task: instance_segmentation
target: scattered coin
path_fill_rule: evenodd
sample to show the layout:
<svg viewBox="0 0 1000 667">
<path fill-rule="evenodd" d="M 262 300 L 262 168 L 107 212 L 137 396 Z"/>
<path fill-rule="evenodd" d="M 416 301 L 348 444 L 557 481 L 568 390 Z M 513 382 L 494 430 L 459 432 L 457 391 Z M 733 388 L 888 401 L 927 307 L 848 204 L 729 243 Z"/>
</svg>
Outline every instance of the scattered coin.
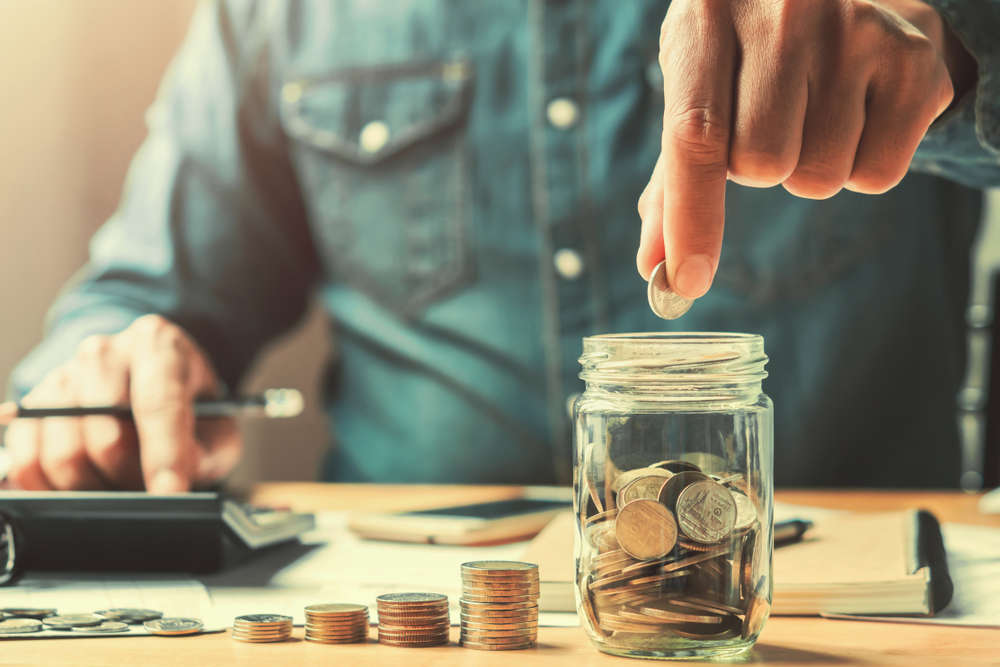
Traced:
<svg viewBox="0 0 1000 667">
<path fill-rule="evenodd" d="M 201 631 L 203 627 L 203 623 L 200 619 L 179 617 L 168 617 L 148 621 L 143 624 L 143 627 L 152 634 L 169 636 L 195 634 Z"/>
<path fill-rule="evenodd" d="M 620 545 L 625 552 L 640 560 L 649 560 L 661 558 L 671 551 L 676 543 L 677 535 L 677 523 L 669 510 L 656 500 L 640 499 L 629 503 L 620 509 L 616 522 L 616 534 Z"/>
<path fill-rule="evenodd" d="M 159 611 L 149 609 L 133 608 L 114 608 L 93 612 L 97 615 L 112 621 L 118 621 L 130 624 L 136 624 L 143 623 L 147 621 L 162 618 L 163 614 Z"/>
<path fill-rule="evenodd" d="M 673 320 L 679 318 L 688 311 L 694 301 L 681 296 L 674 292 L 668 284 L 665 261 L 661 261 L 653 270 L 649 278 L 647 289 L 647 296 L 650 307 L 654 314 L 663 319 Z"/>
<path fill-rule="evenodd" d="M 17 618 L 28 618 L 41 619 L 50 616 L 56 615 L 57 611 L 55 608 L 32 608 L 10 607 L 0 609 L 0 611 L 9 616 Z"/>
<path fill-rule="evenodd" d="M 42 624 L 38 619 L 20 618 L 13 618 L 0 621 L 0 634 L 20 634 L 38 632 L 42 629 Z"/>
<path fill-rule="evenodd" d="M 45 617 L 41 622 L 46 626 L 55 629 L 70 629 L 76 627 L 96 626 L 107 620 L 102 617 L 95 614 L 90 614 L 82 613 L 80 614 L 69 614 Z"/>
<path fill-rule="evenodd" d="M 125 622 L 113 621 L 103 621 L 102 623 L 92 626 L 74 626 L 71 631 L 78 632 L 87 633 L 110 634 L 121 633 L 130 631 L 129 625 Z"/>
</svg>

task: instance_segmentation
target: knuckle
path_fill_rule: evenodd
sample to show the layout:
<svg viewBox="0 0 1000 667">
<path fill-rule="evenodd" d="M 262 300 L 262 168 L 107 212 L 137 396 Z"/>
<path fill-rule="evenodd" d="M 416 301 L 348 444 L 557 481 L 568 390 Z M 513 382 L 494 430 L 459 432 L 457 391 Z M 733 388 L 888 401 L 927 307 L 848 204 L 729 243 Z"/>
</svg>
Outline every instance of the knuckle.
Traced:
<svg viewBox="0 0 1000 667">
<path fill-rule="evenodd" d="M 700 105 L 686 108 L 672 114 L 667 131 L 668 137 L 694 158 L 703 158 L 705 162 L 726 164 L 728 150 L 729 128 L 723 114 L 710 105 Z"/>
<path fill-rule="evenodd" d="M 37 461 L 17 461 L 11 463 L 8 473 L 8 477 L 15 487 L 22 489 L 31 490 L 36 486 L 36 480 L 39 478 Z"/>
<path fill-rule="evenodd" d="M 831 169 L 814 166 L 797 167 L 791 176 L 783 182 L 786 190 L 797 196 L 812 199 L 827 199 L 837 194 L 842 190 L 847 179 L 847 175 L 835 171 Z"/>
<path fill-rule="evenodd" d="M 905 177 L 908 165 L 889 164 L 872 160 L 868 160 L 855 167 L 849 179 L 848 186 L 855 191 L 867 194 L 882 194 L 892 189 Z"/>
<path fill-rule="evenodd" d="M 111 336 L 103 335 L 98 334 L 89 336 L 81 341 L 77 349 L 77 357 L 82 360 L 100 360 L 106 358 L 111 349 Z"/>
<path fill-rule="evenodd" d="M 787 179 L 794 169 L 794 158 L 787 154 L 775 151 L 750 149 L 735 151 L 730 155 L 729 169 L 732 174 L 741 180 L 765 186 L 777 185 Z"/>
</svg>

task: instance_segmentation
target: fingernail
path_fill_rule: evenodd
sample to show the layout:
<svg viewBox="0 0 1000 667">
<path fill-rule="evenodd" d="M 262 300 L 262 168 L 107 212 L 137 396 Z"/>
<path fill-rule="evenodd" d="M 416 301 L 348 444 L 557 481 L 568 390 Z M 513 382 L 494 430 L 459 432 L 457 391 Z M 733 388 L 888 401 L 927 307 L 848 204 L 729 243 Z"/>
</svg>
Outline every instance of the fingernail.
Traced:
<svg viewBox="0 0 1000 667">
<path fill-rule="evenodd" d="M 691 255 L 682 262 L 675 273 L 674 280 L 671 286 L 681 296 L 691 299 L 699 298 L 707 292 L 713 279 L 713 266 L 708 256 L 704 255 Z"/>
<path fill-rule="evenodd" d="M 188 491 L 187 483 L 174 471 L 169 469 L 165 469 L 156 473 L 152 479 L 149 485 L 148 491 L 153 494 L 165 494 L 180 493 Z"/>
</svg>

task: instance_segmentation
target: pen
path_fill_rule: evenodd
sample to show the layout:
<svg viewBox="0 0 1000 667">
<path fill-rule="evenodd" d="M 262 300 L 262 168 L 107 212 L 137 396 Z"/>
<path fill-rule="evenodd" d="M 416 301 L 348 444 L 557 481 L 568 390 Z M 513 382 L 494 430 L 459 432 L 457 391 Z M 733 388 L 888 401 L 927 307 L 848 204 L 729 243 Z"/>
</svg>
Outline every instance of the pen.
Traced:
<svg viewBox="0 0 1000 667">
<path fill-rule="evenodd" d="M 259 416 L 274 418 L 285 418 L 298 416 L 303 411 L 303 396 L 297 389 L 277 388 L 265 390 L 262 394 L 248 396 L 216 399 L 199 399 L 194 402 L 195 416 L 205 418 L 238 416 L 236 415 Z M 15 402 L 0 403 L 0 425 L 6 425 L 19 418 L 72 417 L 99 415 L 104 415 L 127 419 L 133 419 L 131 407 L 127 405 L 78 406 L 25 407 Z"/>
<path fill-rule="evenodd" d="M 813 525 L 812 521 L 796 519 L 774 523 L 774 543 L 775 547 L 796 542 L 802 539 L 805 532 L 810 529 Z"/>
</svg>

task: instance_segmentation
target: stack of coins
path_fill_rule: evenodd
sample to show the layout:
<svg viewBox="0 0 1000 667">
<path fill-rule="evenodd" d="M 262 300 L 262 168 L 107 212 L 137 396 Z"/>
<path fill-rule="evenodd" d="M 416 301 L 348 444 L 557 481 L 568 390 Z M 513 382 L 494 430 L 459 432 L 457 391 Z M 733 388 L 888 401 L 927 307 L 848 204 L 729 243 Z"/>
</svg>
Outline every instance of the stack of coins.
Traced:
<svg viewBox="0 0 1000 667">
<path fill-rule="evenodd" d="M 742 474 L 717 475 L 704 472 L 692 462 L 673 460 L 609 475 L 604 496 L 595 488 L 587 489 L 597 511 L 582 521 L 586 576 L 580 580 L 583 610 L 595 632 L 609 638 L 613 633 L 710 640 L 756 635 L 766 615 L 766 592 L 757 561 L 759 522 L 749 488 Z"/>
<path fill-rule="evenodd" d="M 461 569 L 463 589 L 461 601 L 461 643 L 464 647 L 486 650 L 508 650 L 529 648 L 535 645 L 537 637 L 539 582 L 538 565 L 513 561 L 476 561 L 463 564 Z"/>
<path fill-rule="evenodd" d="M 327 604 L 316 604 L 305 607 L 305 639 L 316 643 L 331 644 L 364 642 L 368 636 L 369 620 L 368 607 L 361 604 L 329 603 Z"/>
<path fill-rule="evenodd" d="M 272 614 L 251 614 L 236 617 L 233 626 L 232 637 L 237 640 L 254 643 L 278 642 L 287 640 L 291 637 L 293 624 L 291 616 Z"/>
<path fill-rule="evenodd" d="M 378 643 L 404 647 L 426 647 L 447 644 L 449 640 L 450 621 L 447 596 L 433 593 L 399 593 L 381 595 L 376 598 L 378 607 Z"/>
</svg>

